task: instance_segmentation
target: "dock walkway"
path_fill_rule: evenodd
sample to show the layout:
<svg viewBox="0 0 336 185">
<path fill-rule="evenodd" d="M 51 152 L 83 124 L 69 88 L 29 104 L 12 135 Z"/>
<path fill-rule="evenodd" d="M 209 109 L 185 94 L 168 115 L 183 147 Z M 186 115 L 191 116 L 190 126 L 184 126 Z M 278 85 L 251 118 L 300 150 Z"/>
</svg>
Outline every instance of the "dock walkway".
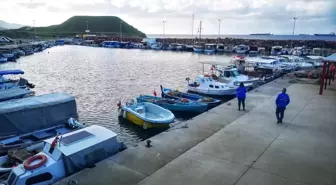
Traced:
<svg viewBox="0 0 336 185">
<path fill-rule="evenodd" d="M 137 147 L 132 147 L 97 164 L 95 168 L 84 170 L 65 179 L 57 184 L 68 184 L 69 180 L 75 180 L 80 185 L 213 185 L 336 185 L 336 84 L 333 85 L 334 89 L 327 90 L 323 96 L 318 95 L 318 86 L 303 84 L 289 84 L 286 78 L 276 80 L 260 87 L 247 94 L 247 112 L 238 112 L 235 100 L 217 107 L 186 122 L 178 127 L 162 133 L 151 138 L 153 146 L 149 148 L 145 147 L 145 142 L 141 142 Z M 291 98 L 291 103 L 286 110 L 283 124 L 276 124 L 275 113 L 275 102 L 276 94 L 284 87 L 288 87 L 287 91 Z"/>
</svg>

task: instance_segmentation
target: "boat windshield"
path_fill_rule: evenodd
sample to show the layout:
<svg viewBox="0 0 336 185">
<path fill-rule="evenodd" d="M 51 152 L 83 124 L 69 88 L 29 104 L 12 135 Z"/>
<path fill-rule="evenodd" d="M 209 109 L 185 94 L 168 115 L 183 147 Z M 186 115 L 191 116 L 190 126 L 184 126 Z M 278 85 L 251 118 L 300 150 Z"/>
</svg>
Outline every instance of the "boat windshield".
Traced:
<svg viewBox="0 0 336 185">
<path fill-rule="evenodd" d="M 232 72 L 234 76 L 239 76 L 239 72 L 235 70 L 233 71 Z"/>
</svg>

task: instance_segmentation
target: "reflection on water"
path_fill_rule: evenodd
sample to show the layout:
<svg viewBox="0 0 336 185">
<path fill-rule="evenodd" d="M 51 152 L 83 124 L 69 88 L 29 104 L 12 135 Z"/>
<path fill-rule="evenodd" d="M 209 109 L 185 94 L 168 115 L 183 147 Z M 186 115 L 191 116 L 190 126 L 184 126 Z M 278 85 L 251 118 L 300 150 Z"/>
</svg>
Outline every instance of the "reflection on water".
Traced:
<svg viewBox="0 0 336 185">
<path fill-rule="evenodd" d="M 95 48 L 79 46 L 61 46 L 48 49 L 42 52 L 33 55 L 20 58 L 16 63 L 8 63 L 0 65 L 0 69 L 21 69 L 25 71 L 24 77 L 36 85 L 35 91 L 37 95 L 54 92 L 68 92 L 76 97 L 78 110 L 81 121 L 89 125 L 96 124 L 104 126 L 119 134 L 119 138 L 127 144 L 134 144 L 156 134 L 161 131 L 145 131 L 125 121 L 119 122 L 117 116 L 117 103 L 120 99 L 124 102 L 141 94 L 152 94 L 155 89 L 159 95 L 160 85 L 185 91 L 187 82 L 185 80 L 186 77 L 194 78 L 197 75 L 202 73 L 202 65 L 197 61 L 214 61 L 229 62 L 231 56 L 221 55 L 199 55 L 194 53 L 144 50 L 136 50 Z M 182 117 L 175 122 L 179 122 L 191 117 L 182 114 L 177 116 Z"/>
</svg>

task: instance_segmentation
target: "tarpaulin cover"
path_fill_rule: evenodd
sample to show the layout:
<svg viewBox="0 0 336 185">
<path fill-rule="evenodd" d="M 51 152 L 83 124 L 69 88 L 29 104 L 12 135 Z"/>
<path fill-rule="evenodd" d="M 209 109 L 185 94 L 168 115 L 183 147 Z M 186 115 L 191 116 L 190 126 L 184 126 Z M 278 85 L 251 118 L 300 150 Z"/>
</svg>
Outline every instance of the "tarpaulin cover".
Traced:
<svg viewBox="0 0 336 185">
<path fill-rule="evenodd" d="M 44 129 L 59 125 L 66 123 L 69 117 L 78 118 L 76 105 L 75 98 L 69 94 L 63 93 L 54 93 L 50 94 L 20 99 L 15 100 L 11 100 L 4 102 L 0 102 L 0 137 L 23 134 L 33 132 L 37 130 Z"/>
<path fill-rule="evenodd" d="M 25 89 L 17 87 L 12 87 L 14 88 L 6 89 L 0 89 L 0 102 L 3 101 L 9 100 L 11 99 L 20 98 L 25 96 L 31 93 L 32 93 L 32 91 Z"/>
</svg>

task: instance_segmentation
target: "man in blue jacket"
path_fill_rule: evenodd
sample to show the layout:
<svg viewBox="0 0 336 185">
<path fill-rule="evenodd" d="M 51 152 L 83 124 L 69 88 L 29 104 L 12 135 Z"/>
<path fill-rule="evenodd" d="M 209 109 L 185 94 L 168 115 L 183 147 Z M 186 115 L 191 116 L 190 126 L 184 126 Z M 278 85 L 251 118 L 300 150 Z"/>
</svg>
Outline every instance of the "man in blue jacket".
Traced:
<svg viewBox="0 0 336 185">
<path fill-rule="evenodd" d="M 276 99 L 276 116 L 278 121 L 277 122 L 278 124 L 283 122 L 282 121 L 284 116 L 284 112 L 286 108 L 286 106 L 290 103 L 290 99 L 288 95 L 287 93 L 286 95 L 286 88 L 283 88 L 282 93 L 278 94 L 277 98 Z"/>
</svg>

